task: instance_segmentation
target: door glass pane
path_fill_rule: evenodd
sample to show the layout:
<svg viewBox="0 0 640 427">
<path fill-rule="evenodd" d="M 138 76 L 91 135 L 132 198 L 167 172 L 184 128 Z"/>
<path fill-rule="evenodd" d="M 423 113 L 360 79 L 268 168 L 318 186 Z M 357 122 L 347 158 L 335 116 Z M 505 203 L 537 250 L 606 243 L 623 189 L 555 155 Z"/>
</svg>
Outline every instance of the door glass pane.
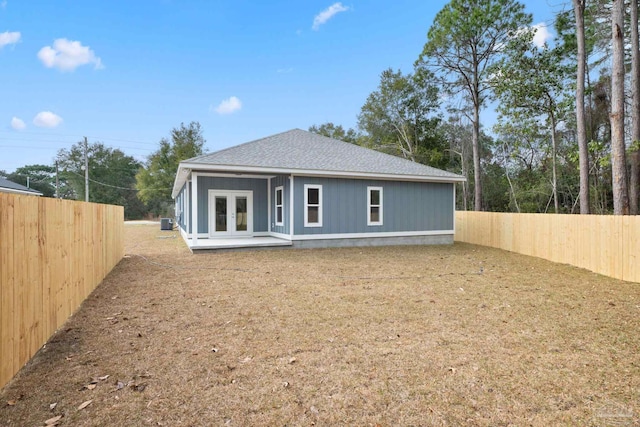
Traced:
<svg viewBox="0 0 640 427">
<path fill-rule="evenodd" d="M 222 232 L 227 231 L 227 197 L 223 196 L 216 196 L 215 201 L 215 232 Z"/>
<path fill-rule="evenodd" d="M 236 231 L 247 231 L 247 197 L 236 197 Z"/>
</svg>

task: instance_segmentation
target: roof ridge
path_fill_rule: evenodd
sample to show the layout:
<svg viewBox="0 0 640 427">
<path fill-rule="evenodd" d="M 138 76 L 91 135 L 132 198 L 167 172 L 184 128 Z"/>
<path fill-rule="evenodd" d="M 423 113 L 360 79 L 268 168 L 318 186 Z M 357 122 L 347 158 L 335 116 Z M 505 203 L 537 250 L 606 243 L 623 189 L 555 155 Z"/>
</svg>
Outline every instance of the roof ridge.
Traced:
<svg viewBox="0 0 640 427">
<path fill-rule="evenodd" d="M 228 147 L 219 150 L 201 154 L 201 155 L 190 158 L 189 159 L 181 160 L 181 162 L 186 162 L 195 160 L 203 157 L 221 153 L 223 153 L 229 150 L 236 149 L 240 147 L 254 143 L 271 138 L 291 132 L 295 130 L 302 130 L 297 128 L 296 128 L 281 132 L 275 134 L 260 138 L 249 141 Z"/>
</svg>

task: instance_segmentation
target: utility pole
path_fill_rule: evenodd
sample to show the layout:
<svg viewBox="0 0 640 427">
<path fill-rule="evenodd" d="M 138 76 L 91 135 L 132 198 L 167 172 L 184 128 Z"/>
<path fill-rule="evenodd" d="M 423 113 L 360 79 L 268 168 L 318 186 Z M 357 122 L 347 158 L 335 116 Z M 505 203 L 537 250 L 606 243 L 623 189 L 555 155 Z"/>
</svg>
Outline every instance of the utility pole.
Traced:
<svg viewBox="0 0 640 427">
<path fill-rule="evenodd" d="M 88 146 L 87 137 L 84 137 L 84 146 L 85 174 L 85 202 L 89 202 L 89 182 L 88 161 Z"/>
<path fill-rule="evenodd" d="M 56 194 L 55 192 L 56 198 L 60 198 L 59 187 L 59 172 L 58 161 L 55 162 L 56 172 Z"/>
</svg>

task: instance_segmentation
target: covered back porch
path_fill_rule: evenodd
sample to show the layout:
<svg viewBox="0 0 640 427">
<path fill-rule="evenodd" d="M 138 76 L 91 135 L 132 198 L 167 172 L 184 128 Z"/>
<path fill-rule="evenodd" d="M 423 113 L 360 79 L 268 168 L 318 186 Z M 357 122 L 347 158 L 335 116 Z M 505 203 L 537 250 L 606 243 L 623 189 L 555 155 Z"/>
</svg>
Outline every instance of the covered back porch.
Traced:
<svg viewBox="0 0 640 427">
<path fill-rule="evenodd" d="M 182 236 L 191 251 L 203 250 L 288 246 L 292 246 L 290 233 L 282 233 L 283 225 L 276 217 L 276 198 L 275 185 L 286 180 L 286 177 L 270 175 L 229 173 L 214 173 L 189 170 L 183 187 L 176 198 L 176 220 Z M 281 200 L 278 211 L 282 217 L 283 205 Z"/>
</svg>

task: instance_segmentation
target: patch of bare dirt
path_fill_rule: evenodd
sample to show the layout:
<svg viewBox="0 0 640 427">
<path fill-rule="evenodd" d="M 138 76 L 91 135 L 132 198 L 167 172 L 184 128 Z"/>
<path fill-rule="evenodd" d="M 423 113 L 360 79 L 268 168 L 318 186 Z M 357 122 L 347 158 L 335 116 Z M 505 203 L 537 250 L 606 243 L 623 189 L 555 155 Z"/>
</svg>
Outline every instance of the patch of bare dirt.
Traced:
<svg viewBox="0 0 640 427">
<path fill-rule="evenodd" d="M 470 245 L 255 251 L 191 254 L 176 232 L 160 232 L 156 226 L 127 226 L 127 255 L 74 315 L 0 393 L 0 425 L 17 426 L 59 425 L 64 426 L 334 425 L 385 426 L 410 425 L 606 425 L 612 421 L 634 426 L 640 422 L 640 334 L 640 285 L 613 280 L 582 270 L 493 249 Z"/>
</svg>

